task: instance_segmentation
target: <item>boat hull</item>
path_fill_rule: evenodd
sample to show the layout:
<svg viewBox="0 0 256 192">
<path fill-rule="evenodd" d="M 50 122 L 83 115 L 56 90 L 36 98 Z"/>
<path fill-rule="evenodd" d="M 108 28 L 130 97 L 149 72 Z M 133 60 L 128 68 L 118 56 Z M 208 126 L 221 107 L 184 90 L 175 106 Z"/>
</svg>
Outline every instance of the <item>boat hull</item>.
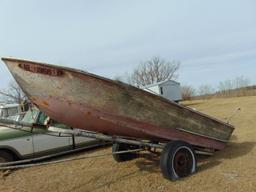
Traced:
<svg viewBox="0 0 256 192">
<path fill-rule="evenodd" d="M 169 101 L 165 99 L 128 85 L 100 77 L 92 74 L 77 70 L 35 62 L 8 58 L 3 59 L 16 81 L 29 98 L 38 108 L 57 121 L 73 127 L 99 132 L 105 134 L 145 139 L 166 141 L 173 140 L 183 140 L 197 146 L 218 149 L 224 148 L 234 128 L 230 125 L 188 108 Z"/>
</svg>

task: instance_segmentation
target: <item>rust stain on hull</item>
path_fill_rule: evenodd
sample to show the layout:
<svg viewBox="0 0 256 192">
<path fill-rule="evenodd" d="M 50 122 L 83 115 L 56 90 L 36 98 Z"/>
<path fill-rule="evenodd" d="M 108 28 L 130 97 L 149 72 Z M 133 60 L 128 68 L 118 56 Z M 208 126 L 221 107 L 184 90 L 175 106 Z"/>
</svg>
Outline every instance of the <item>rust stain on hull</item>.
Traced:
<svg viewBox="0 0 256 192">
<path fill-rule="evenodd" d="M 46 101 L 42 101 L 42 105 L 43 105 L 47 107 L 49 106 L 49 103 Z"/>
<path fill-rule="evenodd" d="M 51 117 L 56 120 L 74 127 L 108 134 L 148 139 L 169 140 L 184 140 L 194 145 L 222 150 L 232 134 L 234 127 L 218 120 L 180 105 L 174 103 L 157 96 L 128 85 L 117 82 L 88 73 L 72 69 L 28 61 L 13 59 L 3 59 L 14 77 L 23 90 L 30 97 L 34 97 L 33 102 L 43 111 Z M 23 69 L 19 67 L 20 63 L 30 64 L 30 68 L 44 68 L 63 71 L 61 75 L 51 75 Z M 56 89 L 56 87 L 64 87 L 61 89 Z M 44 105 L 46 100 L 48 105 Z"/>
</svg>

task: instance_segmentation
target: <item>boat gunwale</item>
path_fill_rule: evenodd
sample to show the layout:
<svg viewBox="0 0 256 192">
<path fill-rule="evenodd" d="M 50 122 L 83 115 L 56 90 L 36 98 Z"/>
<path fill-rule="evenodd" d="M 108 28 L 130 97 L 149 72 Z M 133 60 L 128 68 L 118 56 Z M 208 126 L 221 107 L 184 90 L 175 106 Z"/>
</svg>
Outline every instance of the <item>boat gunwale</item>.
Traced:
<svg viewBox="0 0 256 192">
<path fill-rule="evenodd" d="M 230 128 L 231 130 L 231 135 L 234 130 L 236 128 L 232 125 L 228 123 L 198 111 L 196 111 L 184 105 L 181 105 L 167 99 L 158 95 L 153 94 L 136 87 L 123 82 L 114 80 L 104 77 L 91 73 L 81 70 L 69 67 L 62 66 L 54 64 L 44 63 L 45 62 L 34 61 L 9 57 L 1 57 L 2 61 L 7 62 L 5 61 L 16 62 L 24 62 L 53 68 L 58 69 L 60 69 L 76 73 L 78 73 L 89 76 L 93 78 L 107 82 L 109 85 L 109 82 L 112 86 L 113 84 L 121 88 L 128 87 L 136 91 L 142 92 L 140 93 L 146 95 L 147 95 L 158 99 L 166 103 L 174 105 L 180 108 L 181 109 L 186 109 L 191 112 L 212 120 L 218 123 L 226 126 Z"/>
</svg>

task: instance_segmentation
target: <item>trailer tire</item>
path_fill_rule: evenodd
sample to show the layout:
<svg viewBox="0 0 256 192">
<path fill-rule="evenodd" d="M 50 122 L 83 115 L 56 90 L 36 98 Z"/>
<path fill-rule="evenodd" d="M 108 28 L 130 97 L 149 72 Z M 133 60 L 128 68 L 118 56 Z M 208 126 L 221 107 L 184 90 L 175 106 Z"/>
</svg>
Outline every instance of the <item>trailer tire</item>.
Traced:
<svg viewBox="0 0 256 192">
<path fill-rule="evenodd" d="M 188 176 L 196 172 L 197 164 L 195 153 L 191 145 L 185 142 L 181 141 L 175 141 L 168 143 L 164 148 L 161 155 L 160 161 L 160 165 L 163 176 L 167 179 L 174 181 Z"/>
<path fill-rule="evenodd" d="M 137 149 L 139 149 L 139 146 L 136 146 L 123 143 L 114 143 L 112 147 L 112 151 L 113 153 L 123 151 Z M 113 157 L 115 161 L 120 162 L 128 161 L 134 159 L 139 155 L 135 153 L 124 153 L 122 154 L 113 154 Z"/>
<path fill-rule="evenodd" d="M 0 150 L 0 163 L 4 163 L 12 161 L 16 160 L 15 159 L 15 157 L 9 152 L 5 150 Z"/>
</svg>

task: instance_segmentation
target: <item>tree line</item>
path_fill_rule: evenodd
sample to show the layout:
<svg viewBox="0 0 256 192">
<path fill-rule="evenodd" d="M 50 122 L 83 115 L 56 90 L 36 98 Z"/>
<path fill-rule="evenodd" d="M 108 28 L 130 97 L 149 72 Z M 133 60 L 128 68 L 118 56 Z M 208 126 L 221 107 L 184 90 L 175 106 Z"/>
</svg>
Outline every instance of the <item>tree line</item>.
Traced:
<svg viewBox="0 0 256 192">
<path fill-rule="evenodd" d="M 249 87 L 250 85 L 250 81 L 249 79 L 242 76 L 233 79 L 229 79 L 222 81 L 218 82 L 220 83 L 215 87 L 207 84 L 203 85 L 202 85 L 197 89 L 190 85 L 186 85 L 182 86 L 182 95 L 184 100 L 189 100 L 193 98 L 194 97 L 196 98 L 207 99 L 214 96 L 224 97 L 239 96 L 245 96 L 249 94 L 252 95 L 252 94 L 248 92 Z"/>
</svg>

